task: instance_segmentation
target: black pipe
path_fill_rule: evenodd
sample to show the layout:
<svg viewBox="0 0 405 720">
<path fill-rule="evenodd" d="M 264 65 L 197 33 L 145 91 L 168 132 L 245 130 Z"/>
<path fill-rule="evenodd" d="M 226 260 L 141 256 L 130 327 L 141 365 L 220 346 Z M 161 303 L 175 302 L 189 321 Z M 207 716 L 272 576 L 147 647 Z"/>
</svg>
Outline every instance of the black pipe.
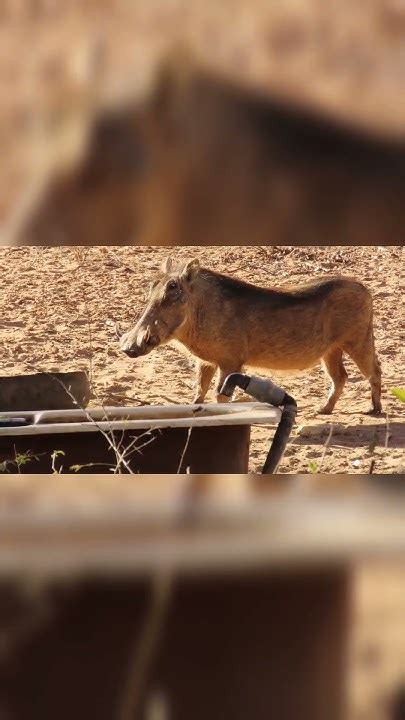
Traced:
<svg viewBox="0 0 405 720">
<path fill-rule="evenodd" d="M 246 374 L 242 373 L 235 372 L 227 376 L 222 386 L 218 388 L 219 393 L 231 398 L 236 387 L 240 387 L 241 389 L 246 390 L 248 385 L 252 378 Z"/>
<path fill-rule="evenodd" d="M 297 412 L 297 402 L 289 394 L 285 393 L 283 405 L 282 415 L 265 462 L 262 470 L 262 474 L 270 474 L 275 472 L 284 454 L 288 440 L 290 436 L 295 420 Z"/>
<path fill-rule="evenodd" d="M 287 393 L 280 387 L 268 379 L 248 375 L 241 373 L 233 373 L 226 378 L 219 393 L 231 398 L 236 387 L 239 387 L 260 402 L 268 403 L 277 407 L 282 406 L 283 408 L 281 418 L 275 434 L 262 470 L 262 474 L 270 474 L 275 472 L 279 463 L 282 458 L 295 421 L 297 410 L 297 404 L 294 398 Z"/>
</svg>

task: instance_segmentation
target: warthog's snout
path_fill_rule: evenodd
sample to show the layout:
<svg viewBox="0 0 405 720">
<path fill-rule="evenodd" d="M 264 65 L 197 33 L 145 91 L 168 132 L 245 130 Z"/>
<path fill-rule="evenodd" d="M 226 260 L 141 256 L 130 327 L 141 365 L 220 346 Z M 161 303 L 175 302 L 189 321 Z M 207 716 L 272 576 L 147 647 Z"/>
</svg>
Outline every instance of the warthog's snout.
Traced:
<svg viewBox="0 0 405 720">
<path fill-rule="evenodd" d="M 140 354 L 137 346 L 132 344 L 128 338 L 128 334 L 126 334 L 121 337 L 120 342 L 120 349 L 127 355 L 132 358 L 136 358 Z"/>
<path fill-rule="evenodd" d="M 157 338 L 152 337 L 149 325 L 147 328 L 135 329 L 122 335 L 119 342 L 121 350 L 131 358 L 136 358 L 146 354 L 152 350 L 157 345 L 159 341 Z"/>
</svg>

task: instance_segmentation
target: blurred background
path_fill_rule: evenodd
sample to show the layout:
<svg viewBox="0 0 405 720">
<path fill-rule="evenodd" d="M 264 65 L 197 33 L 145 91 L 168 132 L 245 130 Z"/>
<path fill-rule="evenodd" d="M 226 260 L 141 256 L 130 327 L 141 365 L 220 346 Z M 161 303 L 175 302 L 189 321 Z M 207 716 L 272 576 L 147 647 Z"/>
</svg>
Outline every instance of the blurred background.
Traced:
<svg viewBox="0 0 405 720">
<path fill-rule="evenodd" d="M 314 244 L 380 244 L 398 242 L 403 236 L 404 215 L 405 127 L 404 75 L 405 71 L 405 7 L 402 0 L 339 1 L 297 0 L 269 3 L 259 0 L 224 0 L 220 3 L 177 0 L 77 0 L 65 4 L 52 0 L 3 0 L 0 11 L 0 140 L 2 151 L 0 178 L 1 241 L 40 244 Z"/>
</svg>

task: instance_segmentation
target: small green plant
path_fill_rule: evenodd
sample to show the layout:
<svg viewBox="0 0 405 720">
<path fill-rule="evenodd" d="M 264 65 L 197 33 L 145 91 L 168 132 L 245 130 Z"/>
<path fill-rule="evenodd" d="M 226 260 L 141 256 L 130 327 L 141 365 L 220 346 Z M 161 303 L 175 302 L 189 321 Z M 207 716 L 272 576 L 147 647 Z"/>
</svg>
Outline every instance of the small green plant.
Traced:
<svg viewBox="0 0 405 720">
<path fill-rule="evenodd" d="M 32 460 L 37 460 L 38 462 L 39 458 L 36 454 L 35 456 L 33 452 L 34 451 L 28 450 L 27 451 L 16 455 L 15 458 L 15 463 L 17 467 L 18 468 L 22 467 L 27 464 Z"/>
<path fill-rule="evenodd" d="M 309 471 L 314 474 L 318 473 L 319 469 L 318 464 L 316 461 L 310 461 L 308 465 Z"/>
<path fill-rule="evenodd" d="M 0 472 L 8 472 L 14 468 L 16 468 L 18 473 L 20 473 L 23 466 L 26 465 L 33 460 L 39 461 L 39 457 L 32 452 L 34 451 L 28 450 L 26 452 L 20 453 L 15 452 L 15 456 L 14 459 L 6 459 L 0 463 Z"/>
<path fill-rule="evenodd" d="M 400 402 L 405 403 L 405 388 L 397 387 L 393 387 L 395 388 L 391 388 L 391 392 Z"/>
</svg>

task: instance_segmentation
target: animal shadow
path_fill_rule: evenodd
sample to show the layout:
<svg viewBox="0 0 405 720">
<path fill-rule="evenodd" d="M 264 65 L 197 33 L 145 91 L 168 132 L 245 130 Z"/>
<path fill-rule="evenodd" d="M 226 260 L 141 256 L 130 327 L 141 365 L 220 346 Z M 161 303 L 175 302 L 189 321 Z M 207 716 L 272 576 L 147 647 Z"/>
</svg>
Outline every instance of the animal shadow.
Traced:
<svg viewBox="0 0 405 720">
<path fill-rule="evenodd" d="M 390 422 L 388 426 L 384 423 L 364 425 L 359 424 L 347 427 L 338 424 L 334 424 L 332 434 L 328 444 L 331 447 L 335 446 L 348 447 L 369 446 L 371 450 L 377 447 L 400 448 L 405 448 L 405 423 L 397 422 Z M 324 445 L 327 440 L 329 433 L 330 425 L 321 424 L 323 425 L 308 425 L 299 436 L 294 439 L 292 444 L 299 445 Z"/>
</svg>

